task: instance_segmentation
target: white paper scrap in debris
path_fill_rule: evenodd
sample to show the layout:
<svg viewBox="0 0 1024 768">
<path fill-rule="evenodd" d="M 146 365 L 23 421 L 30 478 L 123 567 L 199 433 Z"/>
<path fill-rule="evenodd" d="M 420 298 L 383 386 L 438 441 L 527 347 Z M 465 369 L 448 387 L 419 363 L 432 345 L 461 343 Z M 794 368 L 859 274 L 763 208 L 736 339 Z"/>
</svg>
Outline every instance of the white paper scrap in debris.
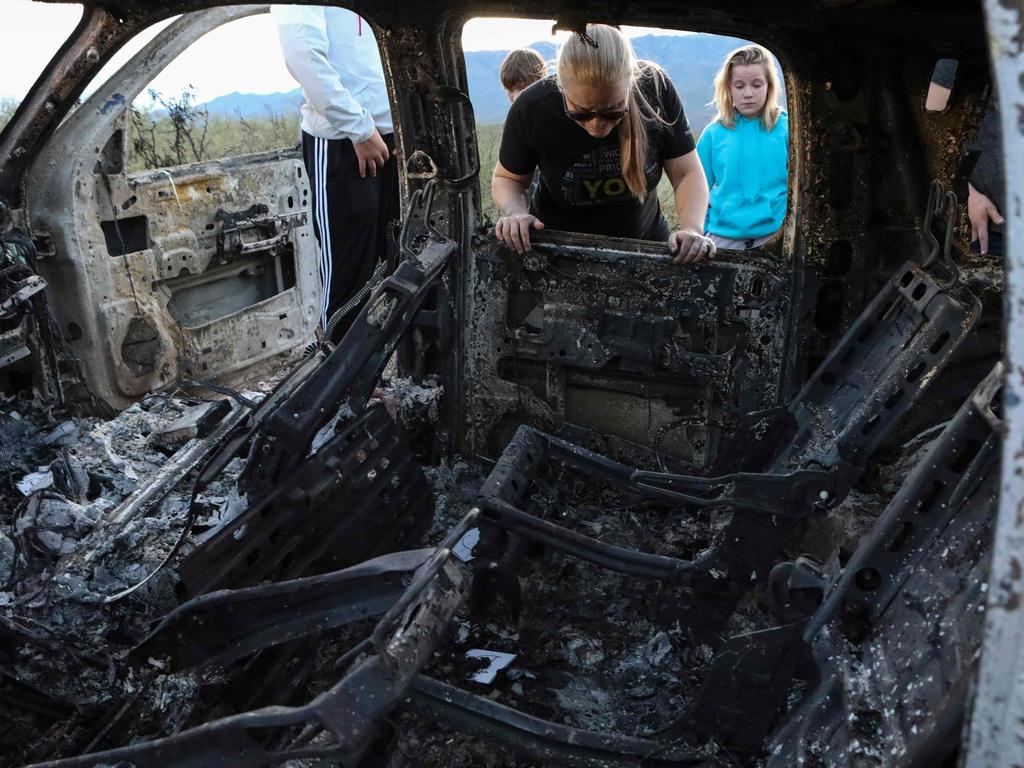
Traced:
<svg viewBox="0 0 1024 768">
<path fill-rule="evenodd" d="M 27 475 L 15 484 L 18 489 L 24 496 L 29 496 L 38 491 L 52 486 L 54 481 L 52 472 L 48 470 L 35 472 Z"/>
<path fill-rule="evenodd" d="M 44 443 L 48 444 L 72 442 L 77 433 L 77 424 L 72 420 L 66 420 L 51 431 L 44 439 Z"/>
<path fill-rule="evenodd" d="M 474 528 L 467 531 L 459 541 L 454 546 L 451 553 L 462 562 L 470 562 L 474 557 L 472 550 L 479 540 L 480 532 L 478 528 Z"/>
<path fill-rule="evenodd" d="M 471 678 L 474 682 L 488 684 L 494 681 L 498 672 L 507 667 L 515 660 L 516 654 L 478 649 L 471 649 L 466 654 L 467 658 L 488 660 L 488 666 L 473 674 Z"/>
</svg>

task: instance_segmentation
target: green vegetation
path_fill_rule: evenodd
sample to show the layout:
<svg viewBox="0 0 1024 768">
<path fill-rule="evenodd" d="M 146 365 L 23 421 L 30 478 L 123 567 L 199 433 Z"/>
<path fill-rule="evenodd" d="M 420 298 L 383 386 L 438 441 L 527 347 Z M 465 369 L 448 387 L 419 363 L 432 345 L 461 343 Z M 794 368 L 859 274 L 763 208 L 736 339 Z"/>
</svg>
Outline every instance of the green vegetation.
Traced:
<svg viewBox="0 0 1024 768">
<path fill-rule="evenodd" d="M 2 98 L 0 101 L 0 132 L 6 126 L 16 110 L 19 104 L 18 100 L 11 98 Z"/>
<path fill-rule="evenodd" d="M 149 94 L 154 106 L 148 110 L 132 105 L 129 122 L 129 168 L 133 172 L 296 146 L 300 135 L 298 114 L 284 115 L 269 113 L 264 119 L 210 116 L 206 109 L 195 104 L 194 92 L 190 88 L 177 97 L 165 97 L 152 89 Z"/>
</svg>

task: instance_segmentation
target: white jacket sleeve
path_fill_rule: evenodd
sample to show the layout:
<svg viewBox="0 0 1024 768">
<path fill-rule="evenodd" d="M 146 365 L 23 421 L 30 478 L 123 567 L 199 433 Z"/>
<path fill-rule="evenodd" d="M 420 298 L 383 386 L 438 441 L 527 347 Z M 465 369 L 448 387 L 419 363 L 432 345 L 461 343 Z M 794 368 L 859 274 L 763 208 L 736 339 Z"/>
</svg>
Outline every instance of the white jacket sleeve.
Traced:
<svg viewBox="0 0 1024 768">
<path fill-rule="evenodd" d="M 354 98 L 330 63 L 328 57 L 328 40 L 323 7 L 297 6 L 275 6 L 271 10 L 276 19 L 283 55 L 288 69 L 302 87 L 305 97 L 317 112 L 325 116 L 334 128 L 355 143 L 366 141 L 372 136 L 375 126 L 371 114 Z"/>
</svg>

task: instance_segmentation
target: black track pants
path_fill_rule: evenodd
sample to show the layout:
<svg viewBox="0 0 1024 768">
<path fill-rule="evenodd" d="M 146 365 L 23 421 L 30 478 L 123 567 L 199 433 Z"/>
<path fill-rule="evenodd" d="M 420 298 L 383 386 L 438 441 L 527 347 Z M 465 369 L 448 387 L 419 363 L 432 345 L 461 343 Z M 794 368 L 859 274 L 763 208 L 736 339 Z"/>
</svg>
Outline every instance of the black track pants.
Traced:
<svg viewBox="0 0 1024 768">
<path fill-rule="evenodd" d="M 357 158 L 351 141 L 322 139 L 303 132 L 303 155 L 311 186 L 313 216 L 316 236 L 320 245 L 320 271 L 324 292 L 321 308 L 321 323 L 325 328 L 332 314 L 346 303 L 369 279 L 378 260 L 385 255 L 387 224 L 399 216 L 397 164 L 394 157 L 394 141 L 392 133 L 384 137 L 392 156 L 375 177 L 359 177 Z"/>
</svg>

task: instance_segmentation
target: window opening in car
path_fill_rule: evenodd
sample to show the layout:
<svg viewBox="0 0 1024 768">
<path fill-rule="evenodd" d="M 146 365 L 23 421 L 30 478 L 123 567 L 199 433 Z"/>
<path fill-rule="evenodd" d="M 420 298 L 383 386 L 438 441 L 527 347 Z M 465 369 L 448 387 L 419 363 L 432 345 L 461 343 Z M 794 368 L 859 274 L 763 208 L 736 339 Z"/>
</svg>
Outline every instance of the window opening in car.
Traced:
<svg viewBox="0 0 1024 768">
<path fill-rule="evenodd" d="M 534 48 L 548 65 L 548 74 L 553 73 L 558 48 L 570 33 L 563 31 L 553 32 L 554 20 L 490 18 L 473 18 L 464 25 L 462 39 L 469 91 L 475 113 L 481 173 L 482 213 L 493 222 L 501 215 L 491 199 L 490 176 L 498 160 L 503 128 L 510 102 L 498 76 L 501 62 L 511 49 Z M 622 26 L 639 59 L 650 60 L 665 69 L 679 94 L 695 140 L 716 115 L 713 80 L 728 52 L 751 42 L 746 40 L 714 34 L 646 27 Z M 662 212 L 672 230 L 677 224 L 671 186 L 664 172 L 657 190 Z M 779 104 L 786 109 L 785 74 L 776 56 L 780 85 Z"/>
<path fill-rule="evenodd" d="M 82 16 L 82 4 L 55 4 L 35 2 L 28 0 L 9 0 L 3 6 L 4 30 L 4 42 L 0 49 L 0 72 L 4 73 L 0 81 L 0 131 L 4 128 L 47 64 L 76 27 Z"/>
<path fill-rule="evenodd" d="M 135 172 L 297 146 L 299 135 L 299 107 L 302 101 L 301 93 L 284 64 L 273 18 L 265 13 L 229 22 L 203 36 L 162 71 L 133 101 L 129 119 L 129 170 Z"/>
</svg>

